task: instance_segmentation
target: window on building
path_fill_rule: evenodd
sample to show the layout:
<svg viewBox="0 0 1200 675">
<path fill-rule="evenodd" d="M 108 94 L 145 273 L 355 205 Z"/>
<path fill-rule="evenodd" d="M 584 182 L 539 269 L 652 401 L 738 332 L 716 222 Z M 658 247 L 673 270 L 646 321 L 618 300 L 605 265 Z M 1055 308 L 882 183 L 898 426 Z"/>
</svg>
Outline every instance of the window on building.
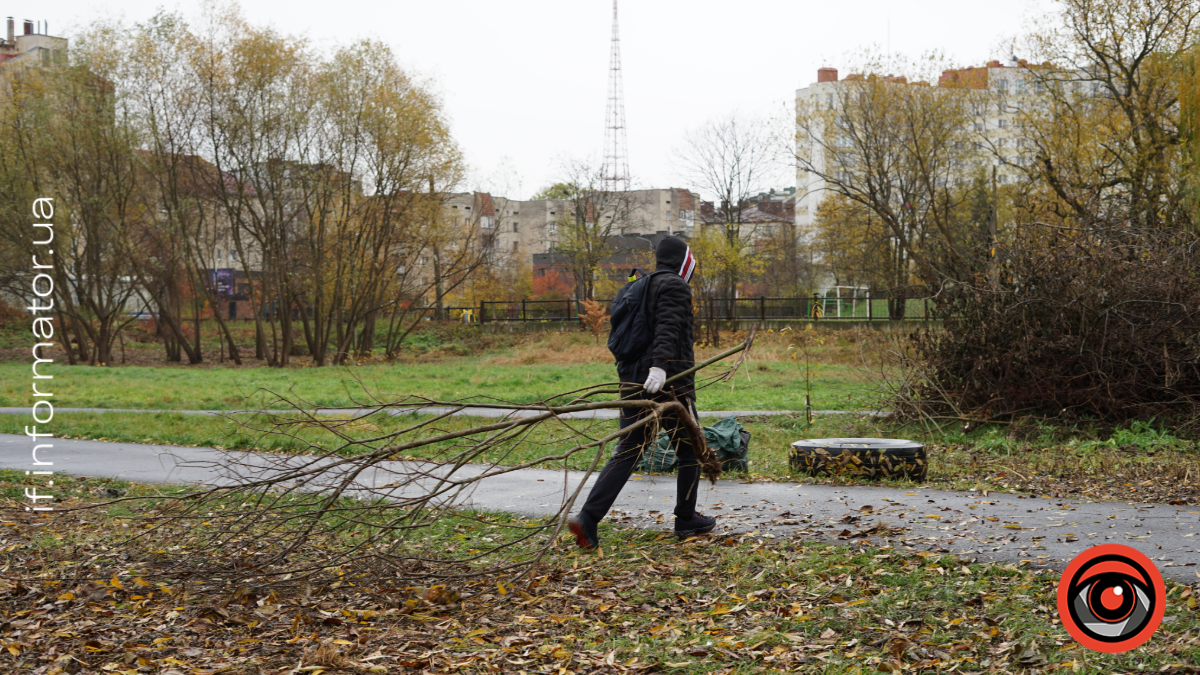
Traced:
<svg viewBox="0 0 1200 675">
<path fill-rule="evenodd" d="M 556 212 L 554 211 L 549 211 L 550 215 L 556 215 Z"/>
<path fill-rule="evenodd" d="M 238 260 L 238 253 L 235 249 L 231 249 L 229 253 L 230 257 L 231 262 L 237 262 Z"/>
<path fill-rule="evenodd" d="M 515 233 L 519 232 L 519 225 L 517 222 L 513 222 L 512 225 L 512 231 Z"/>
<path fill-rule="evenodd" d="M 519 241 L 513 241 L 512 244 L 512 248 L 513 252 L 518 252 L 519 250 Z"/>
<path fill-rule="evenodd" d="M 996 84 L 997 84 L 997 90 L 1001 93 L 1007 93 L 1008 88 L 1008 84 L 1007 80 L 999 79 Z"/>
<path fill-rule="evenodd" d="M 997 123 L 998 124 L 998 128 L 1002 129 L 1006 129 L 1007 127 L 1007 120 L 1005 119 L 999 119 Z"/>
<path fill-rule="evenodd" d="M 974 130 L 977 132 L 981 132 L 984 130 L 984 126 L 982 122 L 978 122 L 974 123 Z"/>
<path fill-rule="evenodd" d="M 548 232 L 552 235 L 557 234 L 557 222 L 553 221 L 548 225 Z"/>
<path fill-rule="evenodd" d="M 832 109 L 834 106 L 834 94 L 830 92 L 827 96 L 827 103 L 828 107 Z"/>
</svg>

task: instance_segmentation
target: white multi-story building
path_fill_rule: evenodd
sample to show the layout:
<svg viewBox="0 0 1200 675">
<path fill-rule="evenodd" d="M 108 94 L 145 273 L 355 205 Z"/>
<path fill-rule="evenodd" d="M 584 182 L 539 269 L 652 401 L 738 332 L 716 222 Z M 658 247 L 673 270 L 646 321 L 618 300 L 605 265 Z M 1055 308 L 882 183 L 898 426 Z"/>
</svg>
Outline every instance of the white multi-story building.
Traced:
<svg viewBox="0 0 1200 675">
<path fill-rule="evenodd" d="M 969 131 L 981 162 L 996 167 L 997 183 L 1004 184 L 1016 179 L 1017 166 L 1028 159 L 1024 156 L 1025 145 L 1016 124 L 1017 118 L 1025 106 L 1038 105 L 1045 83 L 1033 73 L 1039 66 L 1028 64 L 1022 60 L 1008 67 L 995 60 L 981 67 L 971 67 L 943 71 L 936 86 L 971 92 L 985 91 L 991 95 L 977 97 L 974 102 L 974 114 Z M 825 157 L 819 152 L 809 157 L 816 171 L 810 172 L 798 167 L 796 179 L 796 200 L 795 217 L 798 231 L 802 236 L 813 233 L 817 209 L 829 192 L 828 187 L 820 175 L 825 173 Z M 796 111 L 799 115 L 802 108 L 817 109 L 837 107 L 843 99 L 843 89 L 862 77 L 855 74 L 839 81 L 837 68 L 819 68 L 817 82 L 796 91 Z M 1067 77 L 1073 95 L 1095 94 L 1095 85 L 1080 78 Z M 797 148 L 814 145 L 798 126 Z M 897 86 L 911 86 L 904 77 L 888 76 L 885 80 Z"/>
</svg>

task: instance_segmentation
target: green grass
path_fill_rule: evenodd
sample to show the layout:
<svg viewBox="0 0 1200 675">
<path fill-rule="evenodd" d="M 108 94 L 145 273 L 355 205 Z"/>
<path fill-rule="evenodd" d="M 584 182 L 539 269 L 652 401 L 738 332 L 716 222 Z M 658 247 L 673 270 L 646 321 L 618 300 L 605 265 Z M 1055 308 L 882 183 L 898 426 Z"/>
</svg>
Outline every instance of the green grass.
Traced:
<svg viewBox="0 0 1200 675">
<path fill-rule="evenodd" d="M 369 394 L 388 402 L 412 394 L 445 401 L 478 395 L 522 403 L 535 402 L 557 394 L 617 379 L 610 363 L 502 365 L 483 363 L 479 356 L 451 358 L 432 363 L 375 364 L 349 367 L 275 369 L 271 368 L 99 367 L 54 365 L 54 380 L 41 385 L 43 391 L 53 391 L 56 407 L 135 408 L 161 410 L 236 410 L 261 406 L 282 407 L 267 391 L 314 406 L 349 406 L 371 401 Z M 740 372 L 736 381 L 707 388 L 698 395 L 703 409 L 775 410 L 804 408 L 803 364 L 783 361 L 757 364 L 747 375 Z M 820 407 L 850 409 L 869 404 L 869 392 L 852 367 L 841 365 L 824 365 L 815 367 L 814 400 Z M 29 363 L 0 363 L 0 406 L 29 406 L 33 403 Z"/>
<path fill-rule="evenodd" d="M 224 449 L 310 454 L 330 451 L 345 445 L 331 431 L 313 425 L 291 425 L 275 428 L 275 423 L 288 419 L 282 416 L 245 414 L 213 416 L 165 412 L 140 414 L 102 413 L 59 413 L 53 418 L 54 432 L 58 437 L 125 442 L 216 447 Z M 788 479 L 787 450 L 792 441 L 815 435 L 842 435 L 868 432 L 859 422 L 845 418 L 819 417 L 815 427 L 806 434 L 802 420 L 785 417 L 763 417 L 745 421 L 745 426 L 754 435 L 751 446 L 752 472 L 760 478 Z M 569 426 L 553 421 L 540 426 L 529 436 L 485 455 L 486 460 L 506 464 L 515 464 L 562 452 L 570 447 L 568 441 L 576 430 L 595 435 L 616 430 L 616 420 L 572 420 Z M 403 429 L 431 417 L 411 415 L 375 416 L 348 424 L 344 418 L 321 418 L 330 423 L 336 423 L 340 432 L 357 439 L 372 438 Z M 440 421 L 425 433 L 431 434 L 465 429 L 498 421 L 494 419 L 452 417 Z M 591 463 L 591 451 L 575 455 L 566 462 L 567 468 L 583 470 Z M 425 448 L 418 457 L 441 457 L 452 445 Z M 343 454 L 353 455 L 364 451 L 364 446 L 351 446 Z M 716 423 L 716 418 L 703 418 L 701 424 Z"/>
</svg>

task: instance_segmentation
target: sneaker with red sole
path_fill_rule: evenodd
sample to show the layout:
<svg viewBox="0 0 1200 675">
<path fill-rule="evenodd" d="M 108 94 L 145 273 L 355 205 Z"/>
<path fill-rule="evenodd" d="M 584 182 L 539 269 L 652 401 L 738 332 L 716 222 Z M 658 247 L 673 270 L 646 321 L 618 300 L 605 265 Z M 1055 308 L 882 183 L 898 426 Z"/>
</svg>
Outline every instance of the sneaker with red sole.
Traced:
<svg viewBox="0 0 1200 675">
<path fill-rule="evenodd" d="M 595 549 L 599 545 L 597 529 L 595 525 L 589 524 L 584 521 L 579 517 L 573 517 L 568 522 L 568 527 L 571 533 L 575 535 L 577 545 L 581 548 L 587 550 Z"/>
</svg>

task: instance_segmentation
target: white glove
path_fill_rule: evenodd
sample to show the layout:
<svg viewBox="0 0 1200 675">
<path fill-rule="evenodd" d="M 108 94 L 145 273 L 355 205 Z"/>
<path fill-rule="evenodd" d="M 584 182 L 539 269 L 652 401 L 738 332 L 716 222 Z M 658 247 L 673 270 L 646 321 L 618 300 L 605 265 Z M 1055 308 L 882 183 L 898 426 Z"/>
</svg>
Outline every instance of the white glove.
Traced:
<svg viewBox="0 0 1200 675">
<path fill-rule="evenodd" d="M 666 374 L 663 369 L 655 367 L 651 367 L 649 371 L 649 375 L 644 385 L 644 389 L 647 393 L 654 394 L 659 392 L 662 388 L 666 379 Z"/>
</svg>

